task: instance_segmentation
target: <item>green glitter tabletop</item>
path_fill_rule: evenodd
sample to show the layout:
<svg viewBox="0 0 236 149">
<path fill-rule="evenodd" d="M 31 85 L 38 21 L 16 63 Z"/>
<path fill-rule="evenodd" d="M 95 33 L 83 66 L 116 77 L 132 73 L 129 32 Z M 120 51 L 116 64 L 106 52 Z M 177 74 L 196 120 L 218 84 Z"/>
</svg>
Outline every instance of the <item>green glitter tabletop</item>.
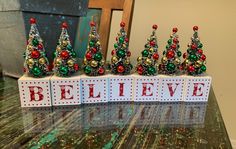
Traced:
<svg viewBox="0 0 236 149">
<path fill-rule="evenodd" d="M 155 148 L 159 148 L 163 149 L 170 148 L 193 148 L 206 149 L 210 148 L 215 149 L 232 148 L 222 118 L 213 90 L 211 89 L 208 103 L 117 103 L 110 103 L 75 106 L 61 106 L 50 108 L 21 108 L 20 104 L 17 84 L 17 80 L 10 78 L 5 78 L 0 81 L 0 100 L 1 104 L 0 109 L 0 148 L 30 148 L 35 149 L 40 148 L 44 149 L 51 148 L 61 148 L 68 149 L 72 148 L 85 149 L 92 149 L 101 148 L 105 149 L 118 148 L 144 148 L 148 149 Z"/>
</svg>

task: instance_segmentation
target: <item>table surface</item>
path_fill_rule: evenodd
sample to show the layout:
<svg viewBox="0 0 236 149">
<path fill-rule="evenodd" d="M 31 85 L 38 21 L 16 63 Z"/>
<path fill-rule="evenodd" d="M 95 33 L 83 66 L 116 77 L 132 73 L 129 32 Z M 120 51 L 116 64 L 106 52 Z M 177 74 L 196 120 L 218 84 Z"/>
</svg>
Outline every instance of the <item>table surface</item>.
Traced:
<svg viewBox="0 0 236 149">
<path fill-rule="evenodd" d="M 0 100 L 1 104 L 0 109 L 0 148 L 63 148 L 67 149 L 72 148 L 102 148 L 106 149 L 113 148 L 159 148 L 198 148 L 202 149 L 209 148 L 232 148 L 213 90 L 211 89 L 208 103 L 110 103 L 76 106 L 64 106 L 49 108 L 21 108 L 20 104 L 17 84 L 17 80 L 10 78 L 0 79 Z"/>
</svg>

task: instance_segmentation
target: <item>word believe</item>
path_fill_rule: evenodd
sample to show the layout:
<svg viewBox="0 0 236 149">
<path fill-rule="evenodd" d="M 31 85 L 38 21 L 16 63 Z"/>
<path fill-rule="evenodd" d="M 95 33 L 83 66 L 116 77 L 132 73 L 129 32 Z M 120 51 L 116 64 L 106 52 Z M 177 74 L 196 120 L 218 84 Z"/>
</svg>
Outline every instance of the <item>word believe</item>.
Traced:
<svg viewBox="0 0 236 149">
<path fill-rule="evenodd" d="M 149 77 L 134 75 L 121 76 L 107 75 L 99 77 L 90 77 L 81 75 L 68 78 L 63 78 L 55 76 L 40 78 L 33 78 L 25 76 L 21 77 L 18 81 L 20 94 L 21 104 L 22 107 L 39 107 L 46 106 L 69 105 L 77 105 L 85 103 L 93 103 L 116 102 L 130 101 L 139 102 L 176 102 L 180 101 L 193 102 L 207 102 L 209 93 L 211 81 L 211 76 L 205 76 L 198 77 L 188 76 L 168 76 L 160 75 L 152 77 Z"/>
</svg>

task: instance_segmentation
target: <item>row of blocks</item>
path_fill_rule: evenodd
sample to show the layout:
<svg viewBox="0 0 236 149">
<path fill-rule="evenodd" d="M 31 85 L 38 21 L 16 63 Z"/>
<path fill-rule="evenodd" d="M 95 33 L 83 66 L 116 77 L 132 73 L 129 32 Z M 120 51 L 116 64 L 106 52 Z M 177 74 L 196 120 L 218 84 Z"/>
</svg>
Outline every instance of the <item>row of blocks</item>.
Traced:
<svg viewBox="0 0 236 149">
<path fill-rule="evenodd" d="M 39 107 L 46 106 L 69 105 L 77 105 L 87 103 L 121 102 L 125 101 L 144 102 L 177 102 L 181 101 L 190 102 L 207 102 L 211 84 L 211 76 L 198 76 L 198 77 L 182 75 L 183 76 L 170 76 L 160 75 L 151 77 L 141 76 L 135 74 L 124 76 L 120 76 L 108 74 L 100 77 L 91 77 L 83 75 L 78 75 L 67 78 L 64 78 L 56 76 L 50 76 L 43 78 L 34 78 L 23 75 L 18 81 L 21 103 L 21 107 Z"/>
<path fill-rule="evenodd" d="M 30 130 L 36 132 L 41 132 L 45 130 L 55 122 L 61 121 L 61 122 L 57 129 L 68 131 L 69 130 L 73 130 L 80 131 L 81 129 L 92 128 L 96 128 L 96 130 L 106 130 L 113 129 L 119 127 L 120 123 L 129 124 L 135 116 L 135 120 L 134 127 L 141 127 L 149 125 L 164 125 L 170 127 L 176 127 L 177 125 L 181 125 L 185 127 L 202 127 L 204 123 L 207 104 L 203 102 L 199 103 L 186 103 L 156 103 L 152 104 L 148 103 L 138 103 L 136 104 L 124 102 L 117 102 L 119 103 L 106 104 L 95 104 L 83 106 L 60 106 L 52 107 L 30 108 L 23 108 L 22 111 L 24 125 L 24 129 L 28 132 Z M 69 114 L 71 116 L 69 126 L 67 121 L 63 121 L 68 118 Z M 33 127 L 33 123 L 37 125 L 37 127 Z M 75 113 L 72 111 L 78 111 Z"/>
</svg>

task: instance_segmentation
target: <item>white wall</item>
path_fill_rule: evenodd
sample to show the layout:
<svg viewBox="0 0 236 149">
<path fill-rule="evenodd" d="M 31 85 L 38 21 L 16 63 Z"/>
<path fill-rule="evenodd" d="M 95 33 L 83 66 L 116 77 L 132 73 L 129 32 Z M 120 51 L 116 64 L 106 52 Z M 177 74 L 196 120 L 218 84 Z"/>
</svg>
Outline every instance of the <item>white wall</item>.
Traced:
<svg viewBox="0 0 236 149">
<path fill-rule="evenodd" d="M 236 140 L 236 115 L 235 117 L 236 109 L 236 99 L 235 95 L 236 91 L 236 74 L 236 36 L 236 1 L 234 0 L 178 0 L 136 0 L 135 3 L 131 34 L 130 43 L 130 49 L 132 53 L 132 60 L 135 64 L 137 57 L 143 49 L 147 38 L 151 33 L 153 24 L 156 23 L 159 27 L 157 31 L 160 55 L 162 53 L 173 27 L 178 27 L 181 47 L 182 54 L 186 49 L 193 32 L 191 28 L 195 25 L 199 25 L 199 34 L 204 47 L 203 49 L 207 57 L 207 71 L 213 78 L 213 87 L 229 134 L 231 139 Z M 119 29 L 119 23 L 121 19 L 122 12 L 113 12 L 112 27 L 110 38 L 108 56 L 108 61 L 110 58 L 110 52 L 113 48 L 113 44 L 115 41 L 116 34 Z"/>
</svg>

